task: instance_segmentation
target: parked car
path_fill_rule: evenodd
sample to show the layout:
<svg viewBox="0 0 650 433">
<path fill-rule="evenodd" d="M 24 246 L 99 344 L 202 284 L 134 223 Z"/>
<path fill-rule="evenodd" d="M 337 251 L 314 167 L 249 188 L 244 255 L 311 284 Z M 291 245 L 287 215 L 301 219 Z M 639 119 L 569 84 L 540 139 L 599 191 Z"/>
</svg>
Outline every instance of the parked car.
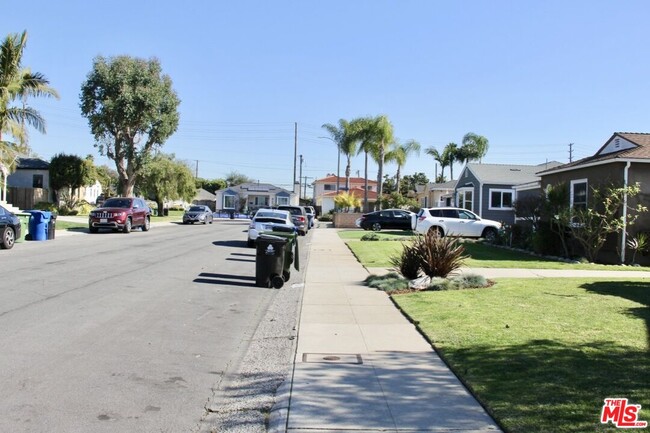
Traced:
<svg viewBox="0 0 650 433">
<path fill-rule="evenodd" d="M 379 211 L 363 214 L 356 222 L 357 226 L 366 230 L 370 230 L 379 231 L 383 229 L 412 230 L 412 226 L 415 214 L 409 211 L 398 209 L 387 209 Z"/>
<path fill-rule="evenodd" d="M 183 224 L 193 224 L 197 222 L 205 224 L 212 224 L 214 216 L 212 210 L 208 206 L 200 205 L 193 205 L 183 213 Z"/>
<path fill-rule="evenodd" d="M 14 214 L 0 205 L 0 249 L 10 249 L 14 246 L 16 239 L 20 238 L 22 230 L 20 219 Z"/>
<path fill-rule="evenodd" d="M 414 221 L 414 230 L 420 233 L 425 234 L 431 231 L 437 231 L 440 236 L 476 237 L 477 238 L 481 237 L 491 241 L 496 238 L 501 227 L 501 223 L 491 220 L 481 218 L 469 210 L 459 208 L 447 207 L 440 207 L 438 208 L 423 208 L 418 212 L 417 217 Z"/>
<path fill-rule="evenodd" d="M 308 222 L 307 212 L 303 206 L 282 205 L 277 207 L 277 209 L 282 210 L 286 210 L 290 212 L 292 216 L 292 220 L 297 229 L 298 233 L 303 236 L 306 235 L 309 229 Z"/>
<path fill-rule="evenodd" d="M 95 202 L 96 207 L 98 207 L 102 206 L 106 199 L 107 198 L 103 195 L 105 194 L 100 194 L 97 198 Z"/>
<path fill-rule="evenodd" d="M 150 227 L 151 210 L 143 199 L 130 197 L 107 198 L 102 207 L 94 209 L 89 215 L 89 229 L 90 233 L 97 233 L 101 227 L 116 231 L 120 230 L 129 234 L 134 227 L 141 227 L 143 231 L 148 231 Z"/>
<path fill-rule="evenodd" d="M 296 230 L 294 223 L 293 225 L 292 217 L 289 211 L 274 209 L 259 209 L 255 214 L 251 221 L 248 231 L 247 245 L 250 247 L 254 246 L 256 240 L 261 232 L 272 231 L 274 226 L 281 226 L 291 230 Z"/>
<path fill-rule="evenodd" d="M 309 229 L 313 228 L 315 219 L 316 219 L 316 212 L 314 207 L 310 206 L 305 206 L 306 214 L 307 212 L 308 222 L 308 227 Z"/>
</svg>

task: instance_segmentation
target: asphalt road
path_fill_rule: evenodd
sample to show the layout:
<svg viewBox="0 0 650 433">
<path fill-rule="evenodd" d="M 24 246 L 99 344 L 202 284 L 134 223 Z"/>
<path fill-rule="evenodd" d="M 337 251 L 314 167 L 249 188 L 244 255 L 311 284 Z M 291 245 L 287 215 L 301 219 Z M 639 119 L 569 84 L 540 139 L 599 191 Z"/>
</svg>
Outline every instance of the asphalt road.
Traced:
<svg viewBox="0 0 650 433">
<path fill-rule="evenodd" d="M 206 408 L 220 399 L 225 377 L 239 370 L 257 328 L 280 291 L 254 287 L 255 250 L 245 246 L 247 222 L 215 221 L 214 225 L 177 225 L 155 226 L 148 232 L 83 234 L 59 236 L 54 241 L 18 243 L 12 250 L 0 252 L 0 432 L 185 432 L 205 429 Z M 301 275 L 295 274 L 290 283 Z"/>
</svg>

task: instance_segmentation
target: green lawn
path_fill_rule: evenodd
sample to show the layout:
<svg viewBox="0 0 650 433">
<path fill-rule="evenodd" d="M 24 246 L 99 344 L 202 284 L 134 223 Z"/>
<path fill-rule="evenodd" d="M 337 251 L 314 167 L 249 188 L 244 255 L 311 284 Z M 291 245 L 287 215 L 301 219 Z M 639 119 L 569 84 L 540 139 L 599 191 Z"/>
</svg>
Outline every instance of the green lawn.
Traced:
<svg viewBox="0 0 650 433">
<path fill-rule="evenodd" d="M 467 241 L 464 244 L 468 258 L 465 264 L 470 267 L 487 268 L 514 268 L 537 269 L 598 270 L 647 270 L 647 268 L 616 266 L 612 265 L 600 265 L 584 263 L 577 264 L 554 261 L 519 252 L 496 247 L 481 242 Z M 370 232 L 356 231 L 340 231 L 339 234 L 345 241 L 360 262 L 367 267 L 380 267 L 387 268 L 391 266 L 389 257 L 400 254 L 403 242 L 397 241 L 359 241 L 360 237 Z M 404 238 L 404 234 L 409 232 L 378 232 L 385 239 L 403 239 L 408 242 L 408 237 Z"/>
<path fill-rule="evenodd" d="M 415 322 L 457 373 L 510 433 L 553 432 L 557 433 L 615 431 L 613 427 L 600 425 L 599 416 L 605 397 L 627 397 L 631 403 L 643 405 L 640 419 L 650 421 L 650 286 L 646 280 L 614 281 L 587 279 L 501 279 L 492 288 L 457 291 L 423 292 L 393 296 L 394 300 Z"/>
</svg>

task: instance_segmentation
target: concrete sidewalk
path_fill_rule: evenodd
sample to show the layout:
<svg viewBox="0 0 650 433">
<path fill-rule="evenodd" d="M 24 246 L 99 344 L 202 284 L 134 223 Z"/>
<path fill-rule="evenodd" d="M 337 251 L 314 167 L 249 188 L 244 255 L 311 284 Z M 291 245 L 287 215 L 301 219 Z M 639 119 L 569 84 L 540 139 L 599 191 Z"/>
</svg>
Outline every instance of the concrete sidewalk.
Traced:
<svg viewBox="0 0 650 433">
<path fill-rule="evenodd" d="M 439 432 L 443 431 L 482 432 L 499 432 L 497 425 L 445 365 L 415 328 L 396 308 L 385 293 L 367 287 L 362 284 L 368 273 L 347 248 L 334 229 L 318 229 L 313 232 L 298 334 L 297 350 L 292 383 L 288 384 L 271 417 L 270 431 L 294 433 L 357 432 Z"/>
</svg>

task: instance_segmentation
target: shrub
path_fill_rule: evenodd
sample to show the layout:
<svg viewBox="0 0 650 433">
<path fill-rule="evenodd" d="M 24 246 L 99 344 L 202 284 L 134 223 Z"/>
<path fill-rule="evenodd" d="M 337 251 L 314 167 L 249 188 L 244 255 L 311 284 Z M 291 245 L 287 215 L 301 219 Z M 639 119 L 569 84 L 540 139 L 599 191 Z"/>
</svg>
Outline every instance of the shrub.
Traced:
<svg viewBox="0 0 650 433">
<path fill-rule="evenodd" d="M 43 202 L 39 202 L 34 205 L 33 209 L 46 211 L 55 212 L 57 211 L 57 207 L 53 203 Z"/>
<path fill-rule="evenodd" d="M 382 276 L 372 275 L 366 278 L 365 282 L 367 286 L 390 293 L 390 292 L 407 290 L 409 287 L 409 282 L 398 274 L 394 272 L 390 273 Z"/>
<path fill-rule="evenodd" d="M 488 287 L 490 282 L 484 277 L 477 274 L 463 274 L 448 279 L 442 278 L 432 278 L 428 286 L 428 290 L 458 290 L 476 288 Z"/>
<path fill-rule="evenodd" d="M 328 214 L 324 214 L 318 217 L 318 220 L 321 222 L 330 222 L 333 220 L 333 216 L 332 213 L 326 213 Z"/>
<path fill-rule="evenodd" d="M 417 250 L 408 245 L 405 244 L 402 251 L 399 255 L 390 257 L 390 262 L 394 269 L 407 279 L 411 280 L 419 278 L 421 275 L 420 269 L 421 267 L 419 254 L 418 254 Z"/>
<path fill-rule="evenodd" d="M 375 233 L 371 233 L 369 234 L 365 234 L 359 239 L 362 241 L 379 241 L 379 235 L 378 235 Z"/>
<path fill-rule="evenodd" d="M 419 257 L 421 270 L 429 277 L 441 277 L 445 278 L 448 274 L 461 267 L 466 258 L 464 247 L 459 243 L 458 239 L 450 237 L 440 237 L 437 232 L 432 232 L 422 236 L 418 235 L 414 240 L 412 245 Z"/>
</svg>

